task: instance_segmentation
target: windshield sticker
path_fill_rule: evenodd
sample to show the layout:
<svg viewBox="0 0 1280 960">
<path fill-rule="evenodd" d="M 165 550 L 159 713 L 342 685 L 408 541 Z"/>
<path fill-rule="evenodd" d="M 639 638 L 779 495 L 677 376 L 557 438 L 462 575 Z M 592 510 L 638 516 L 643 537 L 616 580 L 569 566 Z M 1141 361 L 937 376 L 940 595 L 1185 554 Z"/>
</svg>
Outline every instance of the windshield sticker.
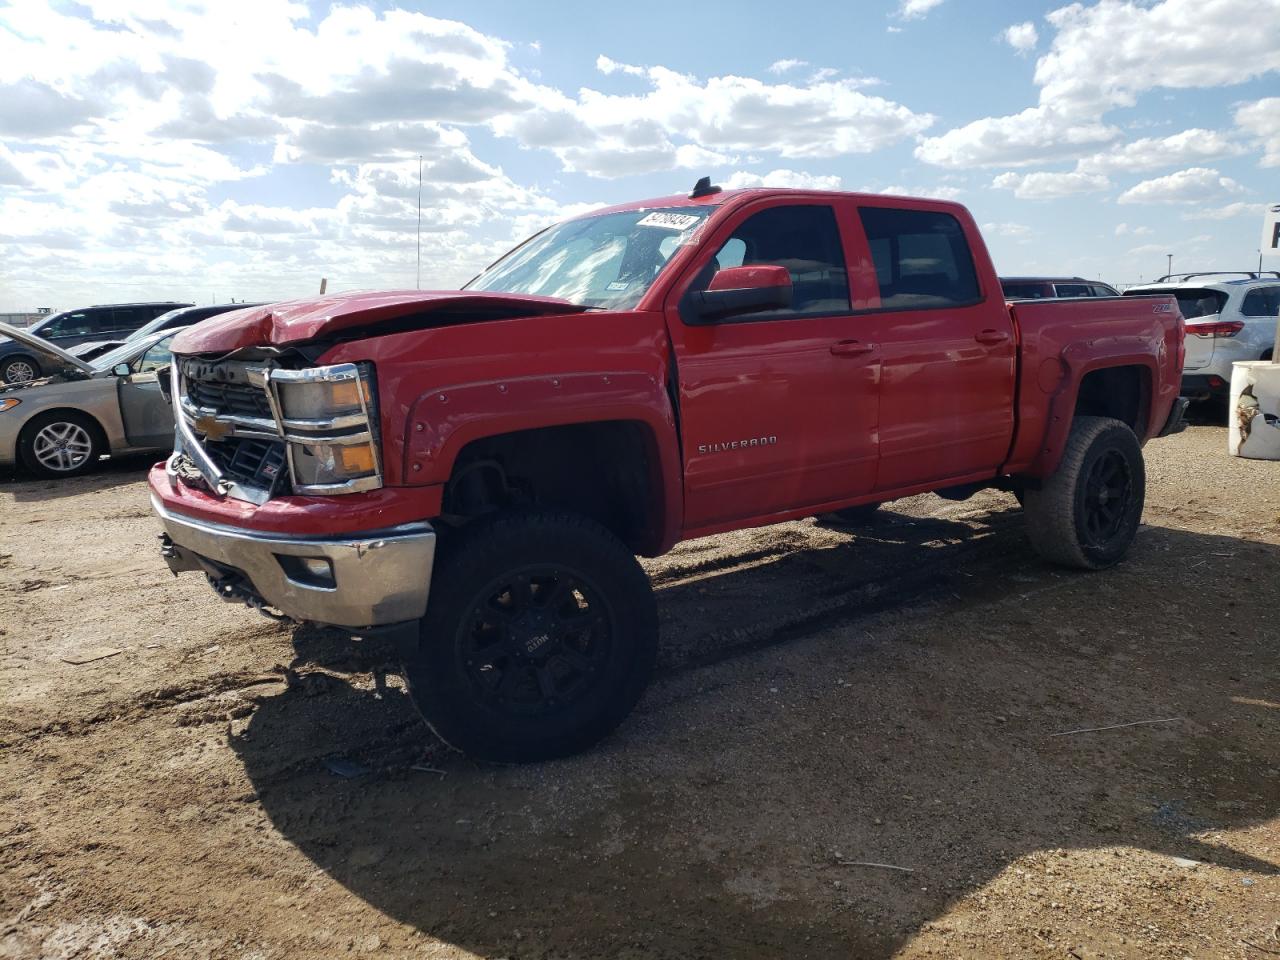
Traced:
<svg viewBox="0 0 1280 960">
<path fill-rule="evenodd" d="M 607 284 L 606 290 L 610 292 L 621 292 L 627 290 L 630 285 L 630 281 L 614 281 Z"/>
<path fill-rule="evenodd" d="M 654 212 L 645 216 L 636 223 L 641 227 L 647 226 L 683 232 L 703 218 L 697 216 L 664 212 Z"/>
</svg>

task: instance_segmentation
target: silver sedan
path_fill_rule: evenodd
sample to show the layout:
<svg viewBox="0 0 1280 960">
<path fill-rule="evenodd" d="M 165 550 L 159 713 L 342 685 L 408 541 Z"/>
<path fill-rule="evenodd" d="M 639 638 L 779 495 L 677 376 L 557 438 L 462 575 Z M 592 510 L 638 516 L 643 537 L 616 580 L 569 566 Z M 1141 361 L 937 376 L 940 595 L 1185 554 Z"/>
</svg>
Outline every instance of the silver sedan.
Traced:
<svg viewBox="0 0 1280 960">
<path fill-rule="evenodd" d="M 103 455 L 168 449 L 172 446 L 174 425 L 172 408 L 161 393 L 156 371 L 171 362 L 169 343 L 181 329 L 170 329 L 130 342 L 88 363 L 25 331 L 0 323 L 0 333 L 22 343 L 41 354 L 42 368 L 53 372 L 38 380 L 0 386 L 0 466 L 20 462 L 35 474 L 48 477 L 68 477 L 90 470 Z"/>
</svg>

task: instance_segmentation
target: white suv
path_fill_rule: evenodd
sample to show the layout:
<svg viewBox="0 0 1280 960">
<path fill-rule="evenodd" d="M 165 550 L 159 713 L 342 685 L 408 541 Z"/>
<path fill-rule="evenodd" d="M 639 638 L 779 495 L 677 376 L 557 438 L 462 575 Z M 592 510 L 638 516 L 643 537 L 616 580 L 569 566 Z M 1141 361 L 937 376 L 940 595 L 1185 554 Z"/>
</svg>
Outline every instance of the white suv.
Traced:
<svg viewBox="0 0 1280 960">
<path fill-rule="evenodd" d="M 1233 363 L 1237 361 L 1270 359 L 1275 349 L 1277 317 L 1280 312 L 1280 273 L 1244 273 L 1213 272 L 1175 275 L 1163 278 L 1160 282 L 1128 288 L 1124 295 L 1170 294 L 1175 295 L 1186 323 L 1186 355 L 1182 378 L 1182 395 L 1194 399 L 1228 395 Z"/>
</svg>

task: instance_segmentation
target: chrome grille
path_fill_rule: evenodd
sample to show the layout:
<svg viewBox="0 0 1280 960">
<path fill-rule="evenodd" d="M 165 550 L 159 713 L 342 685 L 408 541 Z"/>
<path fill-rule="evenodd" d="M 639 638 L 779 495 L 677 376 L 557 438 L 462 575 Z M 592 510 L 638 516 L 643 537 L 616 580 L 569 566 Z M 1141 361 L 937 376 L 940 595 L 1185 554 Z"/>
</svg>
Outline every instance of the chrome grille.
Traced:
<svg viewBox="0 0 1280 960">
<path fill-rule="evenodd" d="M 187 398 L 196 406 L 216 410 L 220 413 L 244 415 L 271 419 L 272 412 L 268 396 L 262 388 L 248 383 L 218 382 L 187 379 Z"/>
</svg>

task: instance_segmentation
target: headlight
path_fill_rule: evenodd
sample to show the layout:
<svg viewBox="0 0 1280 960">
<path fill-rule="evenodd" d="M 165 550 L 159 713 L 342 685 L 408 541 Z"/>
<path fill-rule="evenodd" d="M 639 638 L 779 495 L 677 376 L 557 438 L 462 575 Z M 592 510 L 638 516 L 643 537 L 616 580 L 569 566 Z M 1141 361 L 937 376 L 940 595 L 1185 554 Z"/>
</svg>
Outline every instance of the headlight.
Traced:
<svg viewBox="0 0 1280 960">
<path fill-rule="evenodd" d="M 290 443 L 295 486 L 301 488 L 341 484 L 355 479 L 371 477 L 377 473 L 377 464 L 371 442 L 363 442 L 355 444 L 324 443 L 320 444 Z"/>
<path fill-rule="evenodd" d="M 367 364 L 343 364 L 296 370 L 275 369 L 269 373 L 269 387 L 286 447 L 295 491 L 302 493 L 348 493 L 380 487 L 382 482 L 378 455 L 377 408 L 372 367 Z"/>
<path fill-rule="evenodd" d="M 0 399 L 0 412 L 4 412 L 14 408 L 20 404 L 21 400 L 17 398 L 9 398 L 5 399 Z"/>
</svg>

